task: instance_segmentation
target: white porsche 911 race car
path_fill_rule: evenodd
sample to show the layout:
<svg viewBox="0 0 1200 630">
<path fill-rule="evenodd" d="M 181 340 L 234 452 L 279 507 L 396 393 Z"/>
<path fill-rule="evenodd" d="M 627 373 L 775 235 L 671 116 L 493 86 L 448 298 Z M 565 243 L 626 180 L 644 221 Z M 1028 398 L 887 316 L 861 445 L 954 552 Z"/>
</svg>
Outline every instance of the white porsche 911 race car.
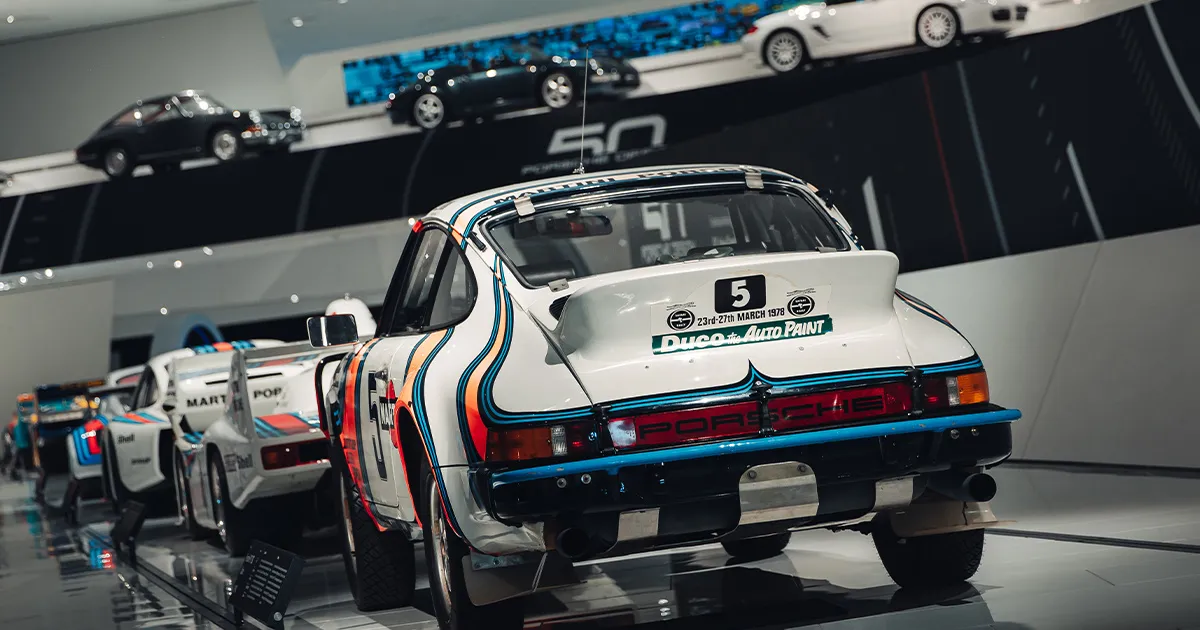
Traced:
<svg viewBox="0 0 1200 630">
<path fill-rule="evenodd" d="M 677 546 L 719 542 L 735 557 L 761 557 L 781 552 L 794 529 L 847 527 L 872 535 L 884 565 L 898 584 L 912 586 L 962 581 L 974 575 L 982 556 L 983 529 L 998 522 L 987 505 L 997 487 L 984 470 L 1008 458 L 1016 412 L 991 404 L 984 367 L 969 342 L 934 309 L 895 288 L 899 261 L 888 251 L 863 251 L 842 214 L 806 183 L 782 172 L 745 166 L 701 165 L 636 169 L 537 181 L 451 201 L 416 223 L 389 287 L 376 335 L 343 358 L 320 411 L 345 495 L 344 553 L 355 601 L 362 610 L 406 604 L 414 592 L 413 542 L 424 536 L 434 608 L 444 628 L 520 628 L 522 595 L 575 582 L 573 562 Z M 309 319 L 309 340 L 318 348 L 354 341 L 352 315 Z"/>
<path fill-rule="evenodd" d="M 917 45 L 935 49 L 946 47 L 962 36 L 1006 32 L 1025 22 L 1029 9 L 1026 4 L 1009 0 L 831 0 L 823 3 L 807 4 L 768 15 L 754 22 L 741 41 L 746 55 L 753 63 L 766 66 L 779 73 L 790 72 L 813 60 L 871 53 Z"/>
<path fill-rule="evenodd" d="M 243 556 L 255 538 L 290 548 L 300 538 L 304 528 L 317 529 L 337 524 L 339 494 L 329 474 L 328 442 L 318 424 L 316 384 L 313 373 L 326 355 L 339 360 L 348 348 L 332 348 L 316 352 L 308 342 L 177 359 L 172 368 L 177 398 L 192 395 L 189 388 L 203 383 L 217 369 L 229 372 L 224 404 L 210 414 L 172 414 L 177 439 L 174 468 L 180 516 L 193 538 L 200 539 L 215 531 L 231 556 Z M 332 380 L 332 370 L 327 370 L 323 379 L 326 385 Z"/>
<path fill-rule="evenodd" d="M 141 365 L 114 371 L 106 377 L 104 386 L 92 389 L 89 395 L 93 398 L 94 416 L 72 432 L 67 444 L 71 475 L 81 485 L 83 496 L 91 496 L 99 493 L 102 474 L 101 441 L 103 430 L 112 418 L 123 416 L 129 411 L 133 392 L 144 369 Z"/>
<path fill-rule="evenodd" d="M 175 505 L 173 475 L 174 434 L 169 415 L 175 409 L 166 402 L 166 393 L 170 386 L 168 366 L 177 358 L 282 344 L 274 340 L 218 342 L 212 345 L 174 350 L 151 358 L 145 366 L 133 393 L 129 412 L 109 419 L 101 440 L 102 484 L 105 495 L 117 513 L 127 501 L 133 499 L 156 508 L 160 505 L 169 508 Z M 219 409 L 223 402 L 226 374 L 214 373 L 202 391 L 180 401 L 187 413 L 202 413 L 202 409 Z"/>
</svg>

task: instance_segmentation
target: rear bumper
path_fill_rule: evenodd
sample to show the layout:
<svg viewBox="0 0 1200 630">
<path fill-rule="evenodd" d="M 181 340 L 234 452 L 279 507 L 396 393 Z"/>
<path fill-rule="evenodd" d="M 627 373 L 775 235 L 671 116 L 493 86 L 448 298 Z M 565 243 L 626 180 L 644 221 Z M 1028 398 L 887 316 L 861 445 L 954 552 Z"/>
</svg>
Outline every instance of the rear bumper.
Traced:
<svg viewBox="0 0 1200 630">
<path fill-rule="evenodd" d="M 790 528 L 851 520 L 877 510 L 881 489 L 894 479 L 911 479 L 907 501 L 919 496 L 929 475 L 943 471 L 992 466 L 1006 459 L 1012 453 L 1011 423 L 1021 416 L 1017 411 L 991 406 L 973 413 L 847 427 L 635 453 L 497 473 L 475 472 L 471 481 L 492 517 L 511 526 L 544 521 L 548 533 L 568 528 L 582 528 L 614 555 L 637 550 L 614 548 L 623 513 L 657 509 L 655 535 L 641 546 L 665 546 L 709 540 L 738 531 L 736 536 L 752 536 Z M 751 467 L 780 462 L 800 462 L 812 469 L 820 498 L 815 514 L 800 519 L 738 528 L 741 514 L 739 479 Z"/>
</svg>

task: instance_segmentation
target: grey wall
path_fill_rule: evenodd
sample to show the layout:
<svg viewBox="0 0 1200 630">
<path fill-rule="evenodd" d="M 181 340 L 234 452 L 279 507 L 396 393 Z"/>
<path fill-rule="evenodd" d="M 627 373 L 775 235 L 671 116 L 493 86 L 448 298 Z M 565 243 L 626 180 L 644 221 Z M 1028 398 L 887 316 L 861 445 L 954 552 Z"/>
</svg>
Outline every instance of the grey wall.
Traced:
<svg viewBox="0 0 1200 630">
<path fill-rule="evenodd" d="M 36 385 L 92 378 L 105 375 L 109 371 L 111 334 L 113 323 L 113 283 L 105 281 L 26 292 L 9 292 L 0 296 L 0 382 L 0 418 L 7 419 L 19 394 L 31 391 Z"/>
<path fill-rule="evenodd" d="M 1014 457 L 1027 459 L 1200 468 L 1196 454 L 1200 436 L 1194 393 L 1200 373 L 1196 360 L 1200 355 L 1200 286 L 1194 271 L 1200 267 L 1200 227 L 1192 227 L 912 273 L 902 275 L 899 285 L 936 307 L 973 342 L 988 371 L 994 402 L 1023 410 L 1024 416 L 1014 427 Z"/>
<path fill-rule="evenodd" d="M 73 149 L 102 123 L 134 100 L 190 88 L 207 90 L 230 106 L 251 108 L 290 105 L 282 72 L 257 5 L 244 5 L 195 14 L 9 44 L 0 47 L 0 160 L 25 157 Z"/>
</svg>

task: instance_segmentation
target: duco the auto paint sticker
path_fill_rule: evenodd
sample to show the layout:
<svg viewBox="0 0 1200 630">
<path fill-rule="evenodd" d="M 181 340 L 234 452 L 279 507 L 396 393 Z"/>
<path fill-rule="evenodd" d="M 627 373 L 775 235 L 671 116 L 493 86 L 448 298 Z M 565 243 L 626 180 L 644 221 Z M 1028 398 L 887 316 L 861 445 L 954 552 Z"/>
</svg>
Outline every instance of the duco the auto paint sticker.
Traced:
<svg viewBox="0 0 1200 630">
<path fill-rule="evenodd" d="M 741 276 L 721 278 L 696 290 L 683 302 L 651 306 L 652 349 L 654 354 L 661 354 L 823 335 L 833 330 L 833 321 L 829 313 L 830 285 L 798 287 L 786 278 L 772 274 L 750 274 Z"/>
</svg>

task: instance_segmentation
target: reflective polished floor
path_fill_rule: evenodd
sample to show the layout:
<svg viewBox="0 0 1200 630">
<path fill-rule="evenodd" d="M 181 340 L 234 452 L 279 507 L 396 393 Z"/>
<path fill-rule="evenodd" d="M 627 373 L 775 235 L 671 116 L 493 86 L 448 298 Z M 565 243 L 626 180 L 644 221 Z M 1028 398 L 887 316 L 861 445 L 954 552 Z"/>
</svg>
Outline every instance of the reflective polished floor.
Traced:
<svg viewBox="0 0 1200 630">
<path fill-rule="evenodd" d="M 1200 480 L 1070 472 L 1013 467 L 996 471 L 1002 493 L 992 505 L 1001 518 L 1019 521 L 989 536 L 983 566 L 971 583 L 938 592 L 910 592 L 895 588 L 881 566 L 868 537 L 853 533 L 797 533 L 784 555 L 758 562 L 735 563 L 716 545 L 583 565 L 586 584 L 537 596 L 528 604 L 526 628 L 580 629 L 636 626 L 648 629 L 945 629 L 1200 629 Z M 124 586 L 139 573 L 94 567 L 86 550 L 101 549 L 108 527 L 102 505 L 85 505 L 85 526 L 74 532 L 31 509 L 24 486 L 2 485 L 4 520 L 0 548 L 0 628 L 93 628 L 91 621 L 101 616 L 115 627 L 203 627 L 203 619 L 142 579 L 140 589 Z M 327 536 L 308 538 L 302 551 L 307 563 L 284 625 L 291 629 L 364 630 L 433 628 L 426 577 L 419 575 L 417 597 L 413 608 L 368 614 L 356 612 L 347 589 L 335 539 Z M 210 602 L 201 612 L 216 623 L 231 617 L 226 598 L 241 561 L 229 560 L 213 542 L 192 542 L 167 518 L 147 521 L 139 539 L 138 556 L 143 577 L 156 577 L 187 601 Z M 123 611 L 159 610 L 158 626 L 117 618 L 118 595 Z"/>
<path fill-rule="evenodd" d="M 100 630 L 146 628 L 171 629 L 215 628 L 210 623 L 174 598 L 127 567 L 117 567 L 112 550 L 107 546 L 66 526 L 61 517 L 47 515 L 32 501 L 33 483 L 13 482 L 5 478 L 0 483 L 0 630 L 51 630 L 83 628 Z"/>
</svg>

